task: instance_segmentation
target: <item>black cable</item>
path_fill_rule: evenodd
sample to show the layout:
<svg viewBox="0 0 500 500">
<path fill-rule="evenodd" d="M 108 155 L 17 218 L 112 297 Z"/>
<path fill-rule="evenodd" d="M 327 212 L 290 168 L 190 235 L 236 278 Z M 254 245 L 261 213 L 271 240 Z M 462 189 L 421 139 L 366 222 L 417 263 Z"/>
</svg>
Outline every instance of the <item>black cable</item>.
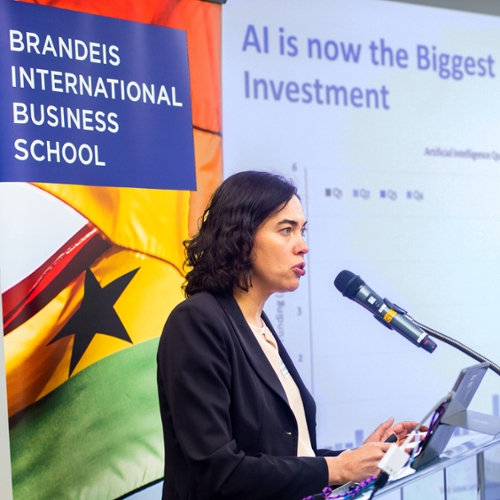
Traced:
<svg viewBox="0 0 500 500">
<path fill-rule="evenodd" d="M 368 500 L 372 500 L 376 492 L 380 489 L 385 486 L 390 476 L 382 470 L 378 475 L 373 484 L 373 489 L 371 494 Z M 397 442 L 397 438 L 396 434 L 392 434 L 383 442 L 392 443 Z"/>
<path fill-rule="evenodd" d="M 372 500 L 376 492 L 380 489 L 385 486 L 389 478 L 389 475 L 383 471 L 381 471 L 378 475 L 373 484 L 373 489 L 371 494 L 368 500 Z"/>
</svg>

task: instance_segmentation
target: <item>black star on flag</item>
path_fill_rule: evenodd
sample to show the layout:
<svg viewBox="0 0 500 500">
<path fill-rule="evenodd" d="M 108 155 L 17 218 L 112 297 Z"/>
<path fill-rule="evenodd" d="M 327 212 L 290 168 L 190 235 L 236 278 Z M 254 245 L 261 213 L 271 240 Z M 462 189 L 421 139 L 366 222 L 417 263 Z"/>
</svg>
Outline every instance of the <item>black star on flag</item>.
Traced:
<svg viewBox="0 0 500 500">
<path fill-rule="evenodd" d="M 140 268 L 138 268 L 115 280 L 102 288 L 90 269 L 86 269 L 84 288 L 84 296 L 78 310 L 51 341 L 49 345 L 62 338 L 74 335 L 74 340 L 69 372 L 70 377 L 96 334 L 101 334 L 120 339 L 132 343 L 131 339 L 113 306 Z"/>
</svg>

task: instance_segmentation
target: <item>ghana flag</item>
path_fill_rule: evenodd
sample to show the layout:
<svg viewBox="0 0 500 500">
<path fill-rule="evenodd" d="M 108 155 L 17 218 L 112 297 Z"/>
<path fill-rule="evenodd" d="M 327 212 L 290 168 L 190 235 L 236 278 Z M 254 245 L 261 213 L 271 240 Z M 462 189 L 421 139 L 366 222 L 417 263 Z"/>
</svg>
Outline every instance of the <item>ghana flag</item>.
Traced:
<svg viewBox="0 0 500 500">
<path fill-rule="evenodd" d="M 207 200 L 221 179 L 220 94 L 220 6 L 196 0 L 113 1 L 45 0 L 45 4 L 125 19 L 158 24 L 187 30 L 192 92 L 193 128 L 198 192 L 183 192 L 43 184 L 37 187 L 57 198 L 82 215 L 88 222 L 28 276 L 3 293 L 4 333 L 14 499 L 83 499 L 100 500 L 121 498 L 163 477 L 163 444 L 157 399 L 156 378 L 156 353 L 158 338 L 169 312 L 182 298 L 183 241 L 193 230 Z M 30 249 L 19 249 L 19 259 Z"/>
</svg>

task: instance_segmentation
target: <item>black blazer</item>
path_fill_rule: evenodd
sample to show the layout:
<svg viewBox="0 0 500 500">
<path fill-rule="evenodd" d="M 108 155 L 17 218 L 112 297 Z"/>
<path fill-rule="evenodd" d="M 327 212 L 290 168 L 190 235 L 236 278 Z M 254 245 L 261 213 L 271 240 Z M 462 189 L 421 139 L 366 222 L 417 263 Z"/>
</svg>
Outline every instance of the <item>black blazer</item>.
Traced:
<svg viewBox="0 0 500 500">
<path fill-rule="evenodd" d="M 163 500 L 237 499 L 242 500 L 294 500 L 318 492 L 327 484 L 328 476 L 326 461 L 320 457 L 297 457 L 298 430 L 296 421 L 281 384 L 233 297 L 215 296 L 206 292 L 200 292 L 178 305 L 169 316 L 160 340 L 158 355 L 158 379 L 159 397 L 165 444 L 165 478 L 163 492 Z M 313 449 L 320 454 L 337 454 L 316 450 L 315 403 L 267 318 L 264 314 L 264 320 L 276 339 L 281 357 L 299 388 L 303 401 Z"/>
</svg>

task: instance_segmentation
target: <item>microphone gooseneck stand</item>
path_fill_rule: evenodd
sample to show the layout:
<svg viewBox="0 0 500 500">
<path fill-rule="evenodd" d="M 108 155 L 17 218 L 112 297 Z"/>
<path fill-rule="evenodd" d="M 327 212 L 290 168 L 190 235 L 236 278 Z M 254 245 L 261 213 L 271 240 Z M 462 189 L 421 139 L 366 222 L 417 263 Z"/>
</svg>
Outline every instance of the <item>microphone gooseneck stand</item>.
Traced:
<svg viewBox="0 0 500 500">
<path fill-rule="evenodd" d="M 473 430 L 495 436 L 500 433 L 500 418 L 475 412 L 468 410 L 457 412 L 447 419 L 442 419 L 441 423 Z M 479 362 L 488 363 L 488 367 L 498 375 L 500 376 L 500 366 L 458 341 L 446 335 L 420 323 L 406 313 L 408 319 L 430 336 L 446 343 Z M 374 487 L 369 498 L 371 500 L 380 489 L 384 487 L 390 475 L 382 470 L 377 477 L 374 483 Z M 480 424 L 473 424 L 474 417 L 479 417 Z"/>
<path fill-rule="evenodd" d="M 458 341 L 448 336 L 429 327 L 418 322 L 408 315 L 407 314 L 407 318 L 411 320 L 412 322 L 423 330 L 430 336 L 440 340 L 459 350 L 477 361 L 482 362 L 486 362 L 490 364 L 489 368 L 493 371 L 500 376 L 500 366 Z"/>
</svg>

